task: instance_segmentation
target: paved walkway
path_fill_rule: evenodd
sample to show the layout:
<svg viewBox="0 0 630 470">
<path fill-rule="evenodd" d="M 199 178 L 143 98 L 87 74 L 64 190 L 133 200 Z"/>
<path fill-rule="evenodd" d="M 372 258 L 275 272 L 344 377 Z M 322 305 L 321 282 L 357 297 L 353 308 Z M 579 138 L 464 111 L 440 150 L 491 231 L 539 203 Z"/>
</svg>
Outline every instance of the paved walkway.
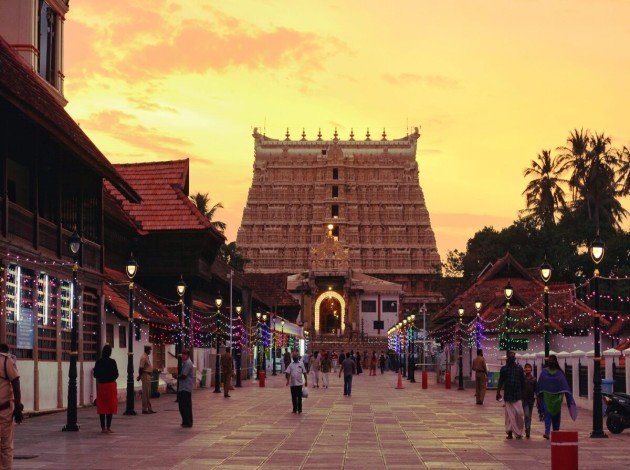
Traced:
<svg viewBox="0 0 630 470">
<path fill-rule="evenodd" d="M 421 391 L 420 384 L 405 383 L 405 390 L 394 390 L 395 374 L 387 373 L 383 376 L 370 377 L 365 374 L 355 377 L 352 398 L 342 396 L 342 381 L 334 375 L 330 389 L 311 389 L 311 395 L 304 403 L 304 414 L 291 414 L 290 394 L 282 377 L 270 377 L 264 389 L 249 381 L 228 399 L 209 390 L 196 391 L 193 396 L 195 421 L 193 429 L 182 429 L 173 395 L 165 395 L 154 401 L 157 414 L 128 417 L 120 415 L 114 417 L 114 434 L 102 435 L 94 409 L 80 410 L 81 432 L 69 434 L 60 432 L 66 413 L 31 418 L 17 428 L 15 468 L 94 469 L 144 468 L 149 469 L 263 468 L 268 469 L 387 469 L 450 468 L 490 469 L 508 468 L 537 470 L 550 467 L 550 445 L 542 436 L 542 423 L 535 422 L 532 440 L 506 441 L 503 429 L 503 409 L 490 392 L 483 407 L 474 405 L 473 391 L 445 390 L 432 383 L 429 390 Z M 584 410 L 575 424 L 563 413 L 564 429 L 579 430 L 581 468 L 606 469 L 627 468 L 627 454 L 630 447 L 630 430 L 605 440 L 589 440 L 590 414 Z"/>
</svg>

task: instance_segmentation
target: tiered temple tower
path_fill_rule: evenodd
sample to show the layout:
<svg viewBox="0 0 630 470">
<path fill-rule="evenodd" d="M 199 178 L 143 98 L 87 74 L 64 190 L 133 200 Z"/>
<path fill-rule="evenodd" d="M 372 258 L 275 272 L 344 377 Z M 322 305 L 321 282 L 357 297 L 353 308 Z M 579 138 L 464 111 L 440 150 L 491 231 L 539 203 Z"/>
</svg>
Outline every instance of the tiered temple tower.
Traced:
<svg viewBox="0 0 630 470">
<path fill-rule="evenodd" d="M 436 273 L 440 263 L 429 215 L 419 182 L 416 152 L 420 132 L 416 127 L 413 133 L 400 139 L 388 140 L 384 130 L 380 140 L 371 140 L 369 130 L 364 140 L 356 140 L 352 131 L 348 140 L 340 140 L 336 130 L 332 140 L 323 140 L 320 131 L 316 140 L 307 140 L 303 130 L 300 140 L 291 140 L 288 129 L 284 140 L 272 139 L 254 130 L 255 154 L 253 181 L 236 241 L 244 255 L 252 261 L 246 271 L 264 273 L 295 273 L 309 271 L 311 249 L 323 241 L 329 224 L 334 225 L 333 234 L 348 251 L 350 269 L 400 284 L 405 292 L 404 304 L 412 308 L 424 303 L 437 303 L 440 295 L 430 291 L 427 278 Z"/>
</svg>

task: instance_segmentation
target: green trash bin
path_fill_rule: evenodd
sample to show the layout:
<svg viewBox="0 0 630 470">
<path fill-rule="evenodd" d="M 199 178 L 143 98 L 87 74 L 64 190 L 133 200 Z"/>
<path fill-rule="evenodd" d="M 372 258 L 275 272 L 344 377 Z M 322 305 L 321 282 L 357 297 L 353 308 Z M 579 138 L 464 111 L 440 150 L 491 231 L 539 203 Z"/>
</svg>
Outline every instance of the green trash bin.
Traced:
<svg viewBox="0 0 630 470">
<path fill-rule="evenodd" d="M 154 369 L 152 373 L 151 386 L 151 397 L 153 398 L 157 398 L 161 395 L 160 394 L 158 390 L 159 384 L 159 378 L 160 372 L 158 369 Z"/>
<path fill-rule="evenodd" d="M 488 372 L 487 381 L 487 389 L 496 389 L 498 388 L 498 384 L 500 372 Z"/>
<path fill-rule="evenodd" d="M 205 388 L 207 385 L 206 380 L 207 382 L 207 369 L 203 368 L 205 369 L 202 369 L 202 373 L 201 377 L 200 388 Z"/>
</svg>

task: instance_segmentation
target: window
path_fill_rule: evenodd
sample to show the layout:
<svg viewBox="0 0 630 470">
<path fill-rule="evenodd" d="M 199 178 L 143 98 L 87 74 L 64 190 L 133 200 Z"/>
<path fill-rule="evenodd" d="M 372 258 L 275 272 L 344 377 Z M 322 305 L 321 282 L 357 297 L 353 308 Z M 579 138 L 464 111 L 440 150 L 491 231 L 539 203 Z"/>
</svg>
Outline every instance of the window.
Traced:
<svg viewBox="0 0 630 470">
<path fill-rule="evenodd" d="M 331 210 L 331 214 L 333 218 L 338 218 L 339 216 L 339 206 L 337 205 L 332 205 Z"/>
<path fill-rule="evenodd" d="M 57 15 L 50 5 L 45 0 L 39 0 L 38 38 L 39 62 L 38 73 L 47 81 L 52 85 L 56 85 L 56 63 L 57 19 Z"/>
<path fill-rule="evenodd" d="M 114 325 L 107 322 L 106 327 L 106 343 L 111 346 L 113 346 L 114 342 Z"/>
<path fill-rule="evenodd" d="M 377 311 L 377 307 L 376 302 L 375 300 L 363 300 L 361 303 L 361 311 L 364 312 L 375 312 Z"/>
<path fill-rule="evenodd" d="M 44 273 L 40 273 L 38 280 L 38 324 L 43 325 L 48 325 L 49 321 L 50 305 L 50 280 L 48 274 Z"/>
<path fill-rule="evenodd" d="M 9 200 L 25 208 L 31 209 L 30 198 L 31 191 L 30 186 L 30 171 L 28 167 L 11 159 L 7 159 L 7 187 Z"/>
<path fill-rule="evenodd" d="M 332 176 L 333 180 L 335 180 L 339 179 L 339 175 L 338 168 L 333 168 L 332 171 Z"/>
<path fill-rule="evenodd" d="M 119 347 L 122 348 L 127 348 L 127 331 L 126 326 L 120 325 L 119 326 Z"/>
<path fill-rule="evenodd" d="M 339 187 L 337 186 L 333 186 L 332 189 L 332 198 L 337 198 L 339 194 Z"/>
<path fill-rule="evenodd" d="M 332 232 L 333 237 L 337 240 L 339 239 L 339 232 L 340 234 L 339 228 L 338 226 L 334 226 Z"/>
<path fill-rule="evenodd" d="M 386 300 L 382 300 L 382 311 L 386 313 L 394 313 L 398 312 L 398 305 L 397 301 Z"/>
<path fill-rule="evenodd" d="M 73 318 L 72 314 L 73 304 L 74 303 L 73 296 L 74 291 L 72 283 L 68 281 L 62 281 L 61 286 L 61 325 L 62 329 L 70 330 L 72 327 Z"/>
<path fill-rule="evenodd" d="M 8 321 L 15 321 L 19 305 L 21 301 L 21 291 L 20 287 L 21 283 L 21 269 L 18 265 L 10 264 L 8 270 L 6 288 L 6 312 Z"/>
</svg>

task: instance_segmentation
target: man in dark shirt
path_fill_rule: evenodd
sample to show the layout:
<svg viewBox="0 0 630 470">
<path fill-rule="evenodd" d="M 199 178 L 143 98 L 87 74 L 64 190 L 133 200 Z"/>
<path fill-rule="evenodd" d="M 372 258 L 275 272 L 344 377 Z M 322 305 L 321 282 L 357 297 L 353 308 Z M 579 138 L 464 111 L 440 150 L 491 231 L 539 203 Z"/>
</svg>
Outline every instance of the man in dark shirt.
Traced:
<svg viewBox="0 0 630 470">
<path fill-rule="evenodd" d="M 527 438 L 530 438 L 532 412 L 534 407 L 535 401 L 536 379 L 532 374 L 532 366 L 528 363 L 524 365 L 525 382 L 523 392 L 523 405 L 524 415 L 525 433 Z"/>
<path fill-rule="evenodd" d="M 506 365 L 501 368 L 500 373 L 496 397 L 499 402 L 501 399 L 501 389 L 505 390 L 504 401 L 505 399 L 505 426 L 507 435 L 507 439 L 512 439 L 515 433 L 517 439 L 521 439 L 523 434 L 524 426 L 524 414 L 522 402 L 522 396 L 525 383 L 525 376 L 522 368 L 516 362 L 516 357 L 514 352 L 508 350 Z"/>
<path fill-rule="evenodd" d="M 353 375 L 356 373 L 356 364 L 351 355 L 348 355 L 344 360 L 340 368 L 339 375 L 340 377 L 343 372 L 344 376 L 344 396 L 351 396 L 351 392 Z"/>
</svg>

